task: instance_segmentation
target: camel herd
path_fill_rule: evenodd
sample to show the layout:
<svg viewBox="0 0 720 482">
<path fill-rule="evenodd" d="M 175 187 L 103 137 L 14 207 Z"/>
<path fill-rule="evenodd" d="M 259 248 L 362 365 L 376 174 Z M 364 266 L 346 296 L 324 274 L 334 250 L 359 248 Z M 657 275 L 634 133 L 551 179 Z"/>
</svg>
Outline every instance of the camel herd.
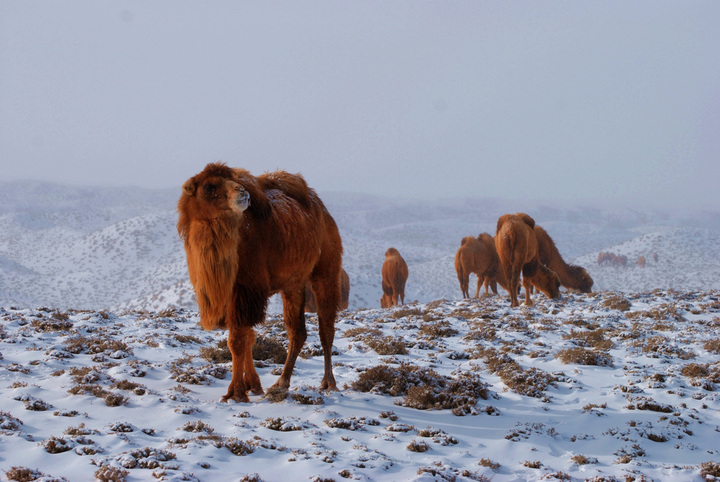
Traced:
<svg viewBox="0 0 720 482">
<path fill-rule="evenodd" d="M 623 255 L 617 255 L 611 252 L 599 252 L 597 260 L 597 264 L 600 266 L 608 266 L 623 267 L 627 266 L 628 260 L 627 256 Z M 644 255 L 640 255 L 635 264 L 643 269 L 646 265 L 647 261 Z M 658 254 L 653 252 L 652 259 L 656 264 L 658 261 Z"/>
<path fill-rule="evenodd" d="M 518 296 L 521 280 L 525 291 L 525 305 L 533 305 L 531 295 L 535 288 L 550 298 L 560 297 L 559 286 L 587 293 L 591 291 L 593 280 L 585 269 L 565 262 L 552 239 L 542 227 L 536 224 L 533 218 L 524 213 L 502 215 L 498 220 L 495 237 L 487 233 L 464 237 L 456 253 L 454 263 L 463 297 L 469 298 L 469 274 L 477 275 L 475 298 L 479 297 L 481 286 L 485 286 L 485 294 L 496 294 L 498 284 L 509 293 L 512 307 L 519 306 Z M 381 307 L 385 308 L 404 303 L 404 290 L 408 275 L 407 265 L 397 249 L 391 247 L 386 253 L 382 269 L 382 290 Z"/>
<path fill-rule="evenodd" d="M 552 239 L 542 227 L 536 224 L 533 218 L 524 213 L 502 215 L 498 220 L 495 237 L 483 232 L 476 238 L 464 237 L 455 257 L 455 266 L 463 297 L 469 298 L 468 286 L 470 273 L 476 274 L 478 281 L 475 297 L 478 298 L 481 284 L 485 286 L 486 295 L 491 290 L 497 294 L 496 284 L 500 284 L 510 295 L 512 308 L 519 305 L 518 298 L 521 274 L 525 295 L 525 305 L 532 305 L 531 295 L 534 287 L 550 298 L 559 298 L 559 286 L 584 292 L 590 292 L 594 281 L 583 267 L 565 263 Z"/>
</svg>

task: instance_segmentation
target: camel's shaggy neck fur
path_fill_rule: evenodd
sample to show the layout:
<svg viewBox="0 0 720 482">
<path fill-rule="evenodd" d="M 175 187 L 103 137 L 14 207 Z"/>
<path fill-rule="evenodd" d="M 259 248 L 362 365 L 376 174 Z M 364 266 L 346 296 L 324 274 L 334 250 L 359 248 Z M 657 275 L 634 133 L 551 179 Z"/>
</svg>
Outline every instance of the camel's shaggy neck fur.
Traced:
<svg viewBox="0 0 720 482">
<path fill-rule="evenodd" d="M 194 221 L 187 224 L 180 232 L 185 244 L 189 275 L 191 281 L 195 289 L 203 327 L 208 330 L 226 328 L 225 315 L 234 310 L 232 293 L 238 270 L 239 261 L 237 248 L 240 236 L 238 226 L 242 215 L 228 213 L 215 219 Z"/>
</svg>

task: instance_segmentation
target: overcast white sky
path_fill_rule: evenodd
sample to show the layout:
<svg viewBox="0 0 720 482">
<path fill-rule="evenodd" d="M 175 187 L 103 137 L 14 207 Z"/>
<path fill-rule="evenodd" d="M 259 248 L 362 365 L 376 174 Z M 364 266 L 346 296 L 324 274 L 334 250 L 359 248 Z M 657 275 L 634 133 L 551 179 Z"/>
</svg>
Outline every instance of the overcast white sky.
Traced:
<svg viewBox="0 0 720 482">
<path fill-rule="evenodd" d="M 720 207 L 720 3 L 716 1 L 438 1 L 192 1 L 0 0 L 0 178 L 8 180 L 30 178 L 77 184 L 177 187 L 212 161 L 221 160 L 257 174 L 278 168 L 301 173 L 319 191 L 347 191 L 428 198 L 463 196 L 520 197 L 582 201 L 597 200 Z"/>
</svg>

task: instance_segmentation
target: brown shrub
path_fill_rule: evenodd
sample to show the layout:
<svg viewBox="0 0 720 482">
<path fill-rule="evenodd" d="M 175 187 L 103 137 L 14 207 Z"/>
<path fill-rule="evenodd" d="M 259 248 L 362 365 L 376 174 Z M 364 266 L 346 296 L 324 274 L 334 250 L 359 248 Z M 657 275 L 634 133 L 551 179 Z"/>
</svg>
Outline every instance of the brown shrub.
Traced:
<svg viewBox="0 0 720 482">
<path fill-rule="evenodd" d="M 712 353 L 716 354 L 720 354 L 720 339 L 716 338 L 714 339 L 708 340 L 704 342 L 703 347 L 706 350 Z"/>
<path fill-rule="evenodd" d="M 619 310 L 624 312 L 629 310 L 632 304 L 620 294 L 612 294 L 611 296 L 603 300 L 602 305 L 604 308 Z"/>
<path fill-rule="evenodd" d="M 255 360 L 269 361 L 276 364 L 284 364 L 287 357 L 287 351 L 283 344 L 275 339 L 259 335 L 258 335 L 252 350 L 252 355 Z"/>
<path fill-rule="evenodd" d="M 700 473 L 701 477 L 707 481 L 717 480 L 720 476 L 720 463 L 712 461 L 701 463 L 701 469 Z"/>
<path fill-rule="evenodd" d="M 579 346 L 594 348 L 602 350 L 608 350 L 614 348 L 614 343 L 607 337 L 608 330 L 602 329 L 595 329 L 588 331 L 579 331 L 571 330 L 571 333 L 562 335 L 563 339 L 575 341 Z"/>
<path fill-rule="evenodd" d="M 589 366 L 601 366 L 614 367 L 612 356 L 605 352 L 592 350 L 580 347 L 566 349 L 561 350 L 555 354 L 555 358 L 560 359 L 561 362 L 565 364 L 570 364 L 570 363 Z"/>
<path fill-rule="evenodd" d="M 199 355 L 206 360 L 212 363 L 227 363 L 232 361 L 232 355 L 227 344 L 227 340 L 223 339 L 217 343 L 216 347 L 210 347 L 200 348 Z"/>
<path fill-rule="evenodd" d="M 94 474 L 95 479 L 101 482 L 125 482 L 129 473 L 129 471 L 108 465 L 104 465 L 99 468 Z"/>
<path fill-rule="evenodd" d="M 480 380 L 477 376 L 467 373 L 462 373 L 454 378 L 445 377 L 438 374 L 432 369 L 406 365 L 401 365 L 398 369 L 384 364 L 371 368 L 360 374 L 359 379 L 351 384 L 351 388 L 363 392 L 371 392 L 406 397 L 396 403 L 403 406 L 426 410 L 453 409 L 456 414 L 464 414 L 465 408 L 474 406 L 478 399 L 485 399 L 489 398 L 488 385 Z"/>
</svg>

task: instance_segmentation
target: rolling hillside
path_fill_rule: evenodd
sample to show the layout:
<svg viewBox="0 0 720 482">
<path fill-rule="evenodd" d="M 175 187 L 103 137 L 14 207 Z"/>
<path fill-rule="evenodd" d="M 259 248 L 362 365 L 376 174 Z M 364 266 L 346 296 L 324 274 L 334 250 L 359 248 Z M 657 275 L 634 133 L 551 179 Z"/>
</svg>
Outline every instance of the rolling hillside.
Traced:
<svg viewBox="0 0 720 482">
<path fill-rule="evenodd" d="M 340 228 L 344 246 L 344 265 L 351 278 L 350 309 L 379 307 L 380 287 L 380 268 L 386 248 L 396 246 L 411 266 L 406 299 L 423 302 L 460 297 L 453 265 L 454 254 L 463 236 L 494 231 L 497 217 L 507 212 L 527 211 L 553 238 L 566 261 L 585 266 L 593 276 L 596 290 L 636 291 L 654 289 L 720 289 L 720 213 L 673 213 L 591 207 L 568 207 L 545 202 L 521 202 L 478 198 L 435 201 L 413 201 L 343 193 L 320 193 Z M 135 189 L 81 188 L 33 182 L 0 184 L 0 304 L 27 307 L 49 306 L 61 309 L 161 310 L 170 307 L 196 308 L 188 278 L 183 249 L 175 229 L 177 191 L 171 190 L 156 191 Z M 631 262 L 625 268 L 599 267 L 596 262 L 599 251 L 610 251 L 627 255 Z M 645 269 L 638 268 L 633 261 L 643 254 L 650 260 Z M 271 300 L 270 311 L 278 311 L 279 299 Z M 658 253 L 658 263 L 651 262 L 651 254 Z"/>
</svg>

